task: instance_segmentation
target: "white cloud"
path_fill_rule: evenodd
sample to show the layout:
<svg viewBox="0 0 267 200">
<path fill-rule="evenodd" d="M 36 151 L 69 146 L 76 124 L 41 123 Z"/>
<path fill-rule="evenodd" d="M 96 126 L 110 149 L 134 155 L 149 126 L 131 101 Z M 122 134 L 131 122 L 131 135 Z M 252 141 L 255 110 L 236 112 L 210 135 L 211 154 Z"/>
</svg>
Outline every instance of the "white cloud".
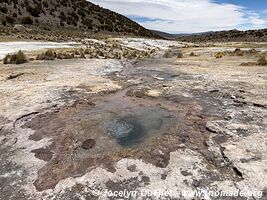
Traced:
<svg viewBox="0 0 267 200">
<path fill-rule="evenodd" d="M 91 2 L 127 16 L 135 16 L 145 18 L 154 19 L 149 21 L 143 20 L 138 20 L 139 23 L 147 28 L 163 31 L 175 33 L 199 32 L 221 30 L 239 28 L 243 23 L 253 28 L 253 26 L 257 27 L 266 24 L 266 20 L 255 14 L 250 12 L 246 12 L 245 8 L 232 4 L 222 4 L 214 3 L 213 0 L 145 0 L 147 1 L 139 0 L 91 0 Z"/>
<path fill-rule="evenodd" d="M 252 22 L 252 24 L 257 26 L 260 25 L 260 26 L 265 24 L 266 22 L 266 20 L 259 18 L 261 17 L 257 15 L 253 15 L 249 17 L 250 21 L 251 24 Z"/>
</svg>

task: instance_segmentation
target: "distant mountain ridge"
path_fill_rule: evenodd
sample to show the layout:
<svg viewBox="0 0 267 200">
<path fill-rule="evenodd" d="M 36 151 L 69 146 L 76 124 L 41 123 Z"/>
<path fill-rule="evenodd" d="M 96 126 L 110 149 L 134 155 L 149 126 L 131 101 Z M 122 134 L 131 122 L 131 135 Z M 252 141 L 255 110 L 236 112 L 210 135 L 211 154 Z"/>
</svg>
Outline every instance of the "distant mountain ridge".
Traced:
<svg viewBox="0 0 267 200">
<path fill-rule="evenodd" d="M 253 30 L 241 31 L 234 29 L 236 30 L 220 31 L 214 31 L 195 33 L 190 33 L 172 34 L 164 32 L 153 30 L 152 31 L 163 38 L 168 39 L 175 39 L 180 41 L 189 42 L 232 42 L 230 41 L 237 42 L 267 42 L 267 29 Z"/>
<path fill-rule="evenodd" d="M 15 24 L 22 24 L 25 26 L 31 26 L 55 28 L 59 27 L 62 28 L 69 28 L 78 29 L 82 31 L 103 32 L 113 32 L 129 34 L 146 37 L 158 37 L 157 35 L 124 16 L 104 8 L 98 6 L 85 0 L 0 0 L 0 25 L 9 27 Z"/>
<path fill-rule="evenodd" d="M 157 35 L 163 38 L 168 39 L 175 39 L 176 37 L 176 35 L 175 34 L 171 34 L 169 33 L 156 30 L 150 30 L 153 32 Z"/>
<path fill-rule="evenodd" d="M 180 41 L 191 42 L 267 42 L 267 29 L 253 30 L 241 31 L 234 29 L 236 30 L 222 31 L 218 31 L 212 32 L 214 31 L 209 32 L 192 34 L 186 35 L 176 35 L 176 37 L 174 37 Z"/>
</svg>

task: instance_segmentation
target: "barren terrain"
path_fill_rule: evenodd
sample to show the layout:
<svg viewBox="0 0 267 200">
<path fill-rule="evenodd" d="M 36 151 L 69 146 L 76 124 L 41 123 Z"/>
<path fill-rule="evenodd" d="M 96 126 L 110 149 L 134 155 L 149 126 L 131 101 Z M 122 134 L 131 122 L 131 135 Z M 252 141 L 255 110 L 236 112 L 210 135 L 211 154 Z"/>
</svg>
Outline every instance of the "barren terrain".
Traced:
<svg viewBox="0 0 267 200">
<path fill-rule="evenodd" d="M 120 199 L 116 197 L 108 197 L 104 192 L 123 190 L 141 192 L 144 188 L 154 192 L 161 190 L 172 192 L 168 197 L 157 196 L 145 197 L 139 193 L 130 199 L 194 199 L 181 193 L 185 191 L 206 190 L 242 192 L 254 191 L 253 196 L 239 197 L 223 197 L 219 199 L 267 199 L 266 193 L 267 163 L 267 67 L 253 64 L 267 49 L 267 43 L 239 43 L 215 44 L 211 47 L 199 47 L 193 44 L 159 40 L 120 38 L 115 41 L 131 49 L 153 53 L 145 58 L 131 59 L 77 58 L 66 60 L 34 60 L 21 65 L 0 65 L 0 199 Z M 247 52 L 242 56 L 233 55 L 236 47 Z M 216 52 L 226 52 L 222 58 L 215 58 Z M 202 199 L 218 199 L 203 193 Z M 183 56 L 177 56 L 178 50 L 183 52 Z M 256 52 L 250 53 L 250 49 L 255 47 Z M 253 63 L 248 65 L 240 65 L 243 63 Z"/>
</svg>

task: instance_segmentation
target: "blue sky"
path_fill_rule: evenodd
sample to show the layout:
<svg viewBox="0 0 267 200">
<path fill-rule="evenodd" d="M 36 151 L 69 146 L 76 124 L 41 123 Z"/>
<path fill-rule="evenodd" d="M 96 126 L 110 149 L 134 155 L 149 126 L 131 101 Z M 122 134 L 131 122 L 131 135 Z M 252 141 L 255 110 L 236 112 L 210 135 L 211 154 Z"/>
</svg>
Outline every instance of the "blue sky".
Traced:
<svg viewBox="0 0 267 200">
<path fill-rule="evenodd" d="M 90 0 L 94 3 L 129 17 L 147 28 L 172 33 L 190 33 L 236 29 L 243 30 L 267 28 L 267 0 Z"/>
<path fill-rule="evenodd" d="M 264 10 L 264 8 L 267 9 L 267 1 L 265 0 L 216 0 L 213 2 L 224 3 L 230 3 L 243 6 L 249 9 L 254 10 Z"/>
</svg>

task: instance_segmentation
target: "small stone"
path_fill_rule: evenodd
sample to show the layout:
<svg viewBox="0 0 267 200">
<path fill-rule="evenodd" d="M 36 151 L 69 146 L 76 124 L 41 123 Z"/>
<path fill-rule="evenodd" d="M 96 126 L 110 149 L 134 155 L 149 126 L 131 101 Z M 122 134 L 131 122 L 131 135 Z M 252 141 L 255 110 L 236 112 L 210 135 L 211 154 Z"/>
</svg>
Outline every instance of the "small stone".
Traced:
<svg viewBox="0 0 267 200">
<path fill-rule="evenodd" d="M 187 171 L 181 171 L 181 174 L 184 176 L 189 176 L 193 174 Z"/>
<path fill-rule="evenodd" d="M 178 147 L 181 148 L 185 148 L 187 146 L 184 144 L 179 144 Z"/>
<path fill-rule="evenodd" d="M 94 139 L 88 139 L 84 141 L 81 146 L 83 149 L 90 149 L 94 147 L 96 143 Z"/>
<path fill-rule="evenodd" d="M 167 176 L 167 174 L 163 173 L 162 175 L 161 173 L 161 178 L 162 180 L 166 180 Z"/>
<path fill-rule="evenodd" d="M 127 169 L 132 172 L 136 172 L 137 170 L 137 166 L 134 164 L 133 164 L 129 166 L 128 165 Z"/>
<path fill-rule="evenodd" d="M 143 176 L 141 177 L 142 183 L 143 181 L 146 185 L 149 184 L 150 180 L 151 179 L 147 176 Z"/>
<path fill-rule="evenodd" d="M 235 95 L 231 95 L 231 99 L 236 99 L 237 97 Z"/>
<path fill-rule="evenodd" d="M 26 28 L 22 25 L 18 24 L 17 23 L 14 27 L 15 30 L 20 31 L 26 31 Z"/>
<path fill-rule="evenodd" d="M 217 89 L 213 89 L 208 91 L 210 93 L 216 93 L 220 91 Z"/>
<path fill-rule="evenodd" d="M 211 132 L 216 133 L 222 132 L 221 131 L 221 130 L 219 126 L 216 122 L 210 121 L 209 120 L 206 124 L 206 129 Z"/>
</svg>

